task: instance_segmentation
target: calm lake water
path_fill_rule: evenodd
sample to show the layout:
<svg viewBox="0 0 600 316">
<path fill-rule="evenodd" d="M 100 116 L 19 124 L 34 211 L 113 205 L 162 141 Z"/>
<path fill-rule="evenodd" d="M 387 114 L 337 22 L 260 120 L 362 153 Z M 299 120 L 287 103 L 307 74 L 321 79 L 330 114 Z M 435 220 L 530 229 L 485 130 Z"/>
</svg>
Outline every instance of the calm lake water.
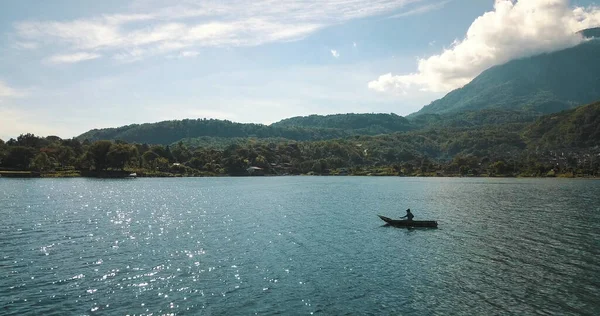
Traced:
<svg viewBox="0 0 600 316">
<path fill-rule="evenodd" d="M 600 180 L 328 177 L 258 177 L 102 180 L 94 179 L 0 179 L 0 315 L 271 315 L 275 314 L 370 315 L 553 315 L 600 315 Z M 438 220 L 439 229 L 402 229 L 385 227 L 377 214 L 400 218 L 410 206 L 417 219 Z"/>
</svg>

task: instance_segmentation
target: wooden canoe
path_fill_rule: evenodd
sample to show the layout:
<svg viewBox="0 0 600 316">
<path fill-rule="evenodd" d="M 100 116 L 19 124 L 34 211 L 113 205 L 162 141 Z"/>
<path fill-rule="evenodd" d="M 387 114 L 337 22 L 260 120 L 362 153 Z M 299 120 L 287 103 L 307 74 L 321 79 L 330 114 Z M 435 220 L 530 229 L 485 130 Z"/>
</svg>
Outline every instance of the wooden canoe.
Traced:
<svg viewBox="0 0 600 316">
<path fill-rule="evenodd" d="M 395 220 L 384 216 L 378 215 L 380 218 L 388 224 L 392 226 L 399 227 L 428 227 L 437 228 L 438 224 L 437 221 L 429 221 L 411 220 L 413 221 L 405 220 Z"/>
</svg>

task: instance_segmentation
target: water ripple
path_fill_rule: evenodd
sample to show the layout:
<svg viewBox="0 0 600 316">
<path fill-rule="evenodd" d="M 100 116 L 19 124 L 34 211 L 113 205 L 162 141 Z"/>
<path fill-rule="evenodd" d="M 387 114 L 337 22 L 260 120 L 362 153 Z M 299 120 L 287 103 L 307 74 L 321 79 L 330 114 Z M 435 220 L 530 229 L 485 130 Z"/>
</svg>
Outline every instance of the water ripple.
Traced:
<svg viewBox="0 0 600 316">
<path fill-rule="evenodd" d="M 3 315 L 126 314 L 147 315 L 223 314 L 430 315 L 516 314 L 521 315 L 599 315 L 600 265 L 597 260 L 600 255 L 600 182 L 564 180 L 367 178 L 340 177 L 279 177 L 273 178 L 142 179 L 131 181 L 83 179 L 0 179 L 0 301 Z M 398 217 L 409 206 L 419 219 L 438 219 L 439 230 L 383 228 L 376 214 Z"/>
</svg>

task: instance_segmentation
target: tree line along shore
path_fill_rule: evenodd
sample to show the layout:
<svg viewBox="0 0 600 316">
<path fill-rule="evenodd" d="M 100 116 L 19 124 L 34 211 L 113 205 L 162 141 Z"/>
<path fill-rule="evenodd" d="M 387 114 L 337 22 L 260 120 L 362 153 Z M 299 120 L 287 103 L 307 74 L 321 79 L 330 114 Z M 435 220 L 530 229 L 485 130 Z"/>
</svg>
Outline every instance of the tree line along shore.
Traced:
<svg viewBox="0 0 600 316">
<path fill-rule="evenodd" d="M 357 136 L 348 138 L 314 141 L 282 141 L 276 142 L 252 138 L 220 148 L 210 147 L 189 147 L 183 141 L 170 145 L 155 145 L 128 143 L 123 141 L 63 139 L 55 136 L 40 137 L 27 133 L 6 142 L 0 140 L 0 177 L 128 177 L 132 174 L 141 177 L 241 176 L 312 175 L 389 176 L 441 176 L 508 177 L 597 177 L 600 173 L 600 155 L 597 148 L 574 148 L 558 150 L 533 150 L 502 132 L 483 138 L 455 134 L 453 143 L 446 142 L 444 147 L 438 146 L 445 136 L 431 130 L 430 135 L 403 133 L 375 136 Z"/>
</svg>

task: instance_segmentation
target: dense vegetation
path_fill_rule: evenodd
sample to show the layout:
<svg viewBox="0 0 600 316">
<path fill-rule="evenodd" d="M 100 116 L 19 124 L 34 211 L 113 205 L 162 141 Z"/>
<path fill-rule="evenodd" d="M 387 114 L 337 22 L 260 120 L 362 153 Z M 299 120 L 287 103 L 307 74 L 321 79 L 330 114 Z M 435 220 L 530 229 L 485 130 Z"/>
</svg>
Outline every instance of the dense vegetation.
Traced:
<svg viewBox="0 0 600 316">
<path fill-rule="evenodd" d="M 194 147 L 204 147 L 223 148 L 235 144 L 241 145 L 252 139 L 258 139 L 262 142 L 303 141 L 309 141 L 337 139 L 363 135 L 379 135 L 418 130 L 427 128 L 468 127 L 533 122 L 540 115 L 536 113 L 528 111 L 493 109 L 445 114 L 425 114 L 409 120 L 395 114 L 343 114 L 322 116 L 316 115 L 286 119 L 268 126 L 257 124 L 249 124 L 235 123 L 224 120 L 208 120 L 202 119 L 196 120 L 166 121 L 152 124 L 134 125 L 90 131 L 77 137 L 80 141 L 115 140 L 137 143 L 172 145 L 182 142 L 187 146 Z"/>
<path fill-rule="evenodd" d="M 527 127 L 525 131 L 525 137 L 529 140 L 531 145 L 536 147 L 549 148 L 567 147 L 572 148 L 587 148 L 600 146 L 600 102 L 595 103 L 559 113 L 546 116 Z"/>
<path fill-rule="evenodd" d="M 270 125 L 276 127 L 290 127 L 329 128 L 348 130 L 354 130 L 359 134 L 365 134 L 369 135 L 390 133 L 400 131 L 407 131 L 412 129 L 410 122 L 405 118 L 392 113 L 390 114 L 359 114 L 349 113 L 351 114 L 319 115 L 313 115 L 302 117 L 292 117 Z"/>
<path fill-rule="evenodd" d="M 431 103 L 418 112 L 412 115 L 453 113 L 469 110 L 476 110 L 494 108 L 526 110 L 546 114 L 568 109 L 600 99 L 600 38 L 595 38 L 577 46 L 560 51 L 511 61 L 505 64 L 490 68 L 462 88 L 452 91 L 444 97 Z M 598 30 L 589 30 L 586 34 L 592 35 Z"/>
<path fill-rule="evenodd" d="M 426 115 L 411 123 L 415 130 L 381 135 L 354 135 L 336 139 L 309 141 L 297 141 L 281 138 L 240 137 L 236 138 L 212 137 L 194 138 L 168 145 L 133 144 L 124 141 L 64 139 L 51 136 L 45 138 L 27 134 L 0 144 L 0 168 L 0 172 L 31 171 L 47 176 L 127 174 L 135 171 L 139 176 L 207 175 L 247 175 L 251 172 L 271 174 L 436 175 L 463 175 L 516 176 L 597 175 L 600 167 L 600 135 L 599 131 L 600 102 L 572 110 L 539 118 L 525 112 L 488 110 L 480 113 L 472 112 L 452 116 Z"/>
<path fill-rule="evenodd" d="M 227 120 L 206 119 L 165 121 L 156 123 L 136 124 L 116 128 L 94 129 L 79 136 L 78 140 L 120 140 L 132 142 L 168 145 L 184 139 L 202 138 L 245 138 L 249 137 L 260 138 L 275 138 L 302 141 L 332 139 L 341 138 L 354 135 L 372 135 L 410 130 L 411 126 L 407 120 L 394 114 L 347 114 L 349 115 L 325 116 L 312 116 L 305 118 L 293 118 L 271 125 L 235 123 Z"/>
</svg>

